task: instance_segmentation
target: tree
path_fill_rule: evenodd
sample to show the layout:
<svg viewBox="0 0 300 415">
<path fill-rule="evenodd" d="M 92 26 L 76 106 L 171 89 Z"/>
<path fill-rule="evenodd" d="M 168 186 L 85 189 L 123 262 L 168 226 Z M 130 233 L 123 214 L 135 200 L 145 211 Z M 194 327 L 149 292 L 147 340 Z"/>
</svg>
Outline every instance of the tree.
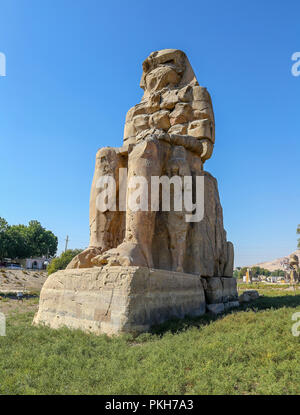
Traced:
<svg viewBox="0 0 300 415">
<path fill-rule="evenodd" d="M 297 228 L 297 234 L 300 234 L 300 223 Z M 298 240 L 298 247 L 300 250 L 300 237 Z"/>
<path fill-rule="evenodd" d="M 31 220 L 27 229 L 27 238 L 30 249 L 32 256 L 41 256 L 45 255 L 49 256 L 53 256 L 56 254 L 58 241 L 57 237 L 50 231 L 47 230 L 41 226 L 40 222 L 35 220 Z"/>
<path fill-rule="evenodd" d="M 242 267 L 239 272 L 239 278 L 243 278 L 243 276 L 245 276 L 247 271 L 247 267 Z"/>
<path fill-rule="evenodd" d="M 7 235 L 6 233 L 8 228 L 8 224 L 6 220 L 5 219 L 0 217 L 0 259 L 2 259 L 6 257 L 7 256 L 8 242 Z"/>
<path fill-rule="evenodd" d="M 50 264 L 47 268 L 48 274 L 49 275 L 59 270 L 61 270 L 65 269 L 72 259 L 82 251 L 81 249 L 76 249 L 72 250 L 70 249 L 64 252 L 58 257 L 54 258 Z"/>
<path fill-rule="evenodd" d="M 268 276 L 272 275 L 271 274 L 271 272 L 269 270 L 262 268 L 258 266 L 257 266 L 250 268 L 250 269 L 252 273 L 252 277 L 257 277 L 261 275 Z M 238 278 L 243 278 L 244 275 L 245 277 L 248 268 L 247 267 L 243 267 L 236 270 L 234 276 Z"/>
<path fill-rule="evenodd" d="M 285 276 L 285 272 L 284 271 L 280 269 L 277 269 L 271 272 L 272 277 L 273 276 L 277 276 L 277 277 L 281 276 L 283 277 Z"/>
<path fill-rule="evenodd" d="M 261 275 L 261 268 L 257 266 L 256 267 L 252 267 L 251 269 L 253 278 L 254 277 L 258 277 L 256 276 Z"/>
<path fill-rule="evenodd" d="M 9 226 L 6 232 L 7 244 L 7 256 L 10 258 L 17 258 L 22 259 L 30 256 L 31 252 L 30 247 L 28 243 L 27 232 L 27 227 L 24 225 L 12 225 L 14 226 Z"/>
<path fill-rule="evenodd" d="M 234 278 L 239 278 L 239 272 L 236 268 L 236 270 L 234 270 L 233 275 Z"/>
<path fill-rule="evenodd" d="M 1 233 L 6 231 L 8 227 L 8 223 L 7 222 L 4 218 L 0 217 L 0 235 Z"/>
<path fill-rule="evenodd" d="M 11 258 L 17 258 L 21 259 L 32 256 L 54 256 L 57 250 L 58 240 L 56 236 L 51 231 L 47 230 L 36 220 L 30 221 L 28 226 L 22 225 L 15 225 L 9 226 L 6 220 L 0 217 L 0 260 L 6 257 Z"/>
</svg>

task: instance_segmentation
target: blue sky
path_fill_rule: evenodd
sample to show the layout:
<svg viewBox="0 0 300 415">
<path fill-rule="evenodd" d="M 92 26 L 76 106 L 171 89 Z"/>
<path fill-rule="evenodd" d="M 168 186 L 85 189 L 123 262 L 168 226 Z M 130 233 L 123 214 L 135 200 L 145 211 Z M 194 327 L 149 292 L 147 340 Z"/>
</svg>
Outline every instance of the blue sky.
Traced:
<svg viewBox="0 0 300 415">
<path fill-rule="evenodd" d="M 300 50 L 299 0 L 229 1 L 161 1 L 39 0 L 0 0 L 0 51 L 7 55 L 7 77 L 0 77 L 0 175 L 1 179 L 0 214 L 12 224 L 23 223 L 35 218 L 59 237 L 59 251 L 63 250 L 66 234 L 70 237 L 69 248 L 82 248 L 88 245 L 88 223 L 89 195 L 96 151 L 103 146 L 120 146 L 122 142 L 124 121 L 127 110 L 140 101 L 143 92 L 139 87 L 141 64 L 151 51 L 167 48 L 177 48 L 186 51 L 200 84 L 207 87 L 213 99 L 216 121 L 216 143 L 213 156 L 204 167 L 217 178 L 228 237 L 235 245 L 236 265 L 245 265 L 286 255 L 296 249 L 296 228 L 300 220 L 299 162 L 300 146 L 300 78 L 291 75 L 292 54 Z"/>
</svg>

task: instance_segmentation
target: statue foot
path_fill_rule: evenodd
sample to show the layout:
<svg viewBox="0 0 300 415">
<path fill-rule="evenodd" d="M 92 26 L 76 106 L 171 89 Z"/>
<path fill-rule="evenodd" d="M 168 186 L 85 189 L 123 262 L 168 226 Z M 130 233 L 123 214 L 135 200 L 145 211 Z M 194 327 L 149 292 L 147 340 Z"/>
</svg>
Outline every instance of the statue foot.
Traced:
<svg viewBox="0 0 300 415">
<path fill-rule="evenodd" d="M 93 266 L 139 266 L 148 267 L 147 261 L 140 248 L 139 245 L 131 242 L 124 242 L 116 248 L 111 249 L 107 251 L 102 254 L 98 255 L 91 260 Z"/>
<path fill-rule="evenodd" d="M 101 248 L 93 247 L 89 247 L 74 257 L 71 261 L 66 268 L 66 269 L 85 268 L 91 268 L 94 266 L 91 261 L 95 257 L 100 254 L 101 254 L 102 250 Z"/>
</svg>

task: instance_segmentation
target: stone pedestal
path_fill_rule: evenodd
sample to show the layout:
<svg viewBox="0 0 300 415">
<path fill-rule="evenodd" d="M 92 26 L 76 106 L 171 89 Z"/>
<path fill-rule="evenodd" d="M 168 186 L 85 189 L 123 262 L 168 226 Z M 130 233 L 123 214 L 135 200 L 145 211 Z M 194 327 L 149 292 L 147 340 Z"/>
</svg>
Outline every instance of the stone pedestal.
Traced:
<svg viewBox="0 0 300 415">
<path fill-rule="evenodd" d="M 148 331 L 152 325 L 162 323 L 172 318 L 183 318 L 187 316 L 201 316 L 207 311 L 214 312 L 214 308 L 207 305 L 218 303 L 218 311 L 221 305 L 223 311 L 232 306 L 232 302 L 237 296 L 235 278 L 211 278 L 205 279 L 196 275 L 134 266 L 126 267 L 115 266 L 111 267 L 80 269 L 70 269 L 56 272 L 50 276 L 45 283 L 41 292 L 39 309 L 34 319 L 34 324 L 44 324 L 54 328 L 65 326 L 75 329 L 80 329 L 98 334 L 105 333 L 109 335 L 125 332 L 136 333 Z"/>
<path fill-rule="evenodd" d="M 195 275 L 137 267 L 116 267 L 106 268 L 75 269 L 60 271 L 50 276 L 45 283 L 41 292 L 39 309 L 34 319 L 34 324 L 43 323 L 53 328 L 64 326 L 93 332 L 97 334 L 103 333 L 112 334 L 123 332 L 143 332 L 148 330 L 151 325 L 161 323 L 173 317 L 182 318 L 187 315 L 199 316 L 205 313 L 206 307 L 204 291 L 201 278 Z"/>
<path fill-rule="evenodd" d="M 207 307 L 207 311 L 214 314 L 218 314 L 222 313 L 227 310 L 239 306 L 238 297 L 237 287 L 237 283 L 235 278 L 223 277 L 213 277 L 211 278 L 202 278 L 202 279 Z"/>
</svg>

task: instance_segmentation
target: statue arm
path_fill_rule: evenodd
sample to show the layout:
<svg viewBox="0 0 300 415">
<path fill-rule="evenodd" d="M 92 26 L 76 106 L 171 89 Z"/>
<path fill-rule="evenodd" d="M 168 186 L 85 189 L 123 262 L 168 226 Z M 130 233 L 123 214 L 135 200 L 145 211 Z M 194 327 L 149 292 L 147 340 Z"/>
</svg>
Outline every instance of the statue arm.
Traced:
<svg viewBox="0 0 300 415">
<path fill-rule="evenodd" d="M 171 144 L 182 146 L 188 150 L 197 154 L 201 155 L 203 150 L 203 146 L 200 140 L 194 137 L 189 135 L 169 134 Z"/>
</svg>

